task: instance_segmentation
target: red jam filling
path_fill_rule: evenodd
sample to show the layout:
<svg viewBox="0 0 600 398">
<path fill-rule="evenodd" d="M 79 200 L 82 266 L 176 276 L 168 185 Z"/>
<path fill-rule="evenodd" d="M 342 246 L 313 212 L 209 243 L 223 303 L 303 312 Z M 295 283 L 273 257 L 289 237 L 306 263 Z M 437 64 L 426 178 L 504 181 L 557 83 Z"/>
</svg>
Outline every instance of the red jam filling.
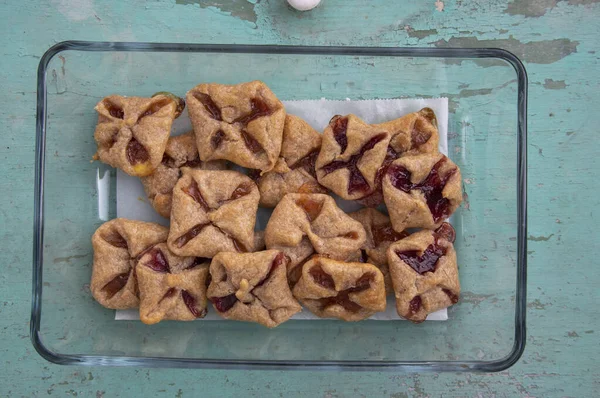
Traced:
<svg viewBox="0 0 600 398">
<path fill-rule="evenodd" d="M 110 244 L 114 246 L 119 248 L 123 248 L 127 249 L 128 245 L 126 241 L 118 232 L 114 231 L 113 231 L 108 235 L 103 237 L 104 240 Z"/>
<path fill-rule="evenodd" d="M 347 168 L 350 172 L 348 186 L 348 194 L 352 194 L 355 192 L 365 192 L 369 191 L 370 187 L 368 183 L 358 168 L 358 162 L 364 155 L 368 151 L 372 149 L 380 142 L 386 138 L 387 134 L 384 133 L 377 135 L 372 138 L 360 148 L 359 152 L 353 155 L 346 161 L 333 161 L 321 168 L 325 173 L 326 175 L 343 168 Z"/>
<path fill-rule="evenodd" d="M 102 289 L 106 294 L 108 299 L 110 299 L 116 295 L 127 283 L 129 276 L 129 271 L 118 275 L 105 285 Z"/>
<path fill-rule="evenodd" d="M 230 295 L 222 297 L 214 297 L 210 299 L 213 303 L 218 312 L 226 312 L 231 309 L 238 300 L 234 293 Z"/>
<path fill-rule="evenodd" d="M 207 203 L 203 197 L 200 191 L 199 187 L 197 183 L 193 178 L 192 181 L 188 187 L 186 187 L 182 188 L 183 192 L 184 192 L 194 199 L 198 204 L 200 204 L 204 211 L 208 212 L 209 211 L 209 207 Z"/>
<path fill-rule="evenodd" d="M 217 106 L 209 95 L 202 93 L 194 93 L 194 97 L 201 102 L 206 110 L 212 118 L 218 121 L 222 121 L 221 109 Z"/>
<path fill-rule="evenodd" d="M 434 272 L 439 258 L 446 254 L 446 249 L 436 244 L 430 244 L 420 256 L 416 250 L 412 251 L 396 252 L 399 258 L 421 275 L 427 272 Z"/>
<path fill-rule="evenodd" d="M 333 278 L 328 274 L 324 271 L 320 265 L 317 265 L 312 267 L 309 271 L 309 273 L 313 279 L 315 283 L 325 288 L 330 289 L 335 289 L 335 284 Z"/>
<path fill-rule="evenodd" d="M 202 223 L 204 224 L 199 224 L 193 227 L 187 232 L 186 233 L 175 240 L 175 245 L 179 248 L 183 247 L 185 245 L 191 240 L 200 234 L 203 229 L 210 224 L 206 223 Z"/>
<path fill-rule="evenodd" d="M 414 184 L 411 181 L 411 172 L 399 165 L 393 165 L 388 168 L 388 174 L 391 183 L 394 187 L 407 193 L 413 190 L 420 190 L 425 197 L 428 206 L 431 212 L 434 222 L 437 222 L 450 214 L 450 201 L 443 196 L 442 192 L 448 181 L 456 172 L 456 168 L 450 170 L 442 177 L 438 171 L 447 160 L 446 156 L 441 158 L 433 167 L 427 177 L 421 182 Z"/>
<path fill-rule="evenodd" d="M 415 296 L 409 303 L 409 311 L 410 315 L 414 315 L 415 314 L 420 310 L 422 305 L 422 301 L 421 296 Z"/>
<path fill-rule="evenodd" d="M 164 254 L 161 250 L 155 249 L 150 254 L 150 260 L 145 263 L 144 265 L 157 272 L 166 273 L 170 273 L 170 268 L 167 260 Z"/>
<path fill-rule="evenodd" d="M 313 200 L 306 197 L 301 197 L 295 201 L 296 205 L 297 205 L 304 210 L 306 214 L 309 221 L 310 222 L 314 221 L 318 216 L 321 212 L 323 204 L 323 202 Z"/>
<path fill-rule="evenodd" d="M 211 144 L 214 149 L 217 149 L 221 144 L 225 138 L 225 133 L 221 130 L 219 129 L 211 138 Z"/>
<path fill-rule="evenodd" d="M 334 138 L 340 147 L 341 149 L 341 153 L 344 153 L 347 147 L 347 132 L 348 118 L 337 115 L 333 117 L 330 123 L 333 133 Z"/>
<path fill-rule="evenodd" d="M 194 317 L 199 318 L 205 316 L 206 312 L 205 310 L 199 310 L 196 306 L 196 300 L 190 293 L 185 290 L 182 290 L 181 293 L 184 303 Z"/>
<path fill-rule="evenodd" d="M 134 138 L 132 138 L 127 145 L 126 149 L 126 153 L 128 161 L 133 165 L 146 162 L 150 159 L 150 155 L 144 146 L 138 141 Z"/>
<path fill-rule="evenodd" d="M 364 291 L 370 288 L 370 285 L 376 276 L 372 273 L 365 273 L 359 278 L 354 286 L 339 292 L 336 296 L 320 299 L 320 302 L 322 310 L 332 305 L 340 305 L 347 311 L 354 313 L 358 312 L 363 307 L 348 298 L 350 293 L 355 293 Z"/>
</svg>

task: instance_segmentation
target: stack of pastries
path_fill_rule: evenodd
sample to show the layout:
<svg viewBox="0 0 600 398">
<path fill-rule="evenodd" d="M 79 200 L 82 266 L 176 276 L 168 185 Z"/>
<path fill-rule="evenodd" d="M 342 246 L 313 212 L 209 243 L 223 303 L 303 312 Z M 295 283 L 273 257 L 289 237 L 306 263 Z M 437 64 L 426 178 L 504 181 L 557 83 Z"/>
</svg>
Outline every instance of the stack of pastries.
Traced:
<svg viewBox="0 0 600 398">
<path fill-rule="evenodd" d="M 183 99 L 166 92 L 147 98 L 112 95 L 101 100 L 96 107 L 98 122 L 94 135 L 98 147 L 95 158 L 141 180 L 149 200 L 158 214 L 171 220 L 169 228 L 153 223 L 118 218 L 102 224 L 91 237 L 95 256 L 90 288 L 95 299 L 103 306 L 114 309 L 139 308 L 140 319 L 149 325 L 164 320 L 185 321 L 205 317 L 209 301 L 222 318 L 260 323 L 273 328 L 304 309 L 320 317 L 358 322 L 384 310 L 388 293 L 395 295 L 397 314 L 416 323 L 424 321 L 428 314 L 458 302 L 460 291 L 456 255 L 453 244 L 456 232 L 445 220 L 460 206 L 462 195 L 460 168 L 438 150 L 439 138 L 435 114 L 429 107 L 384 123 L 371 125 L 354 115 L 334 115 L 321 134 L 298 116 L 287 114 L 283 104 L 263 82 L 255 81 L 236 85 L 201 84 L 191 89 Z M 171 137 L 172 123 L 187 108 L 194 131 Z M 254 231 L 258 207 L 275 208 L 264 231 Z M 349 215 L 339 208 L 332 195 L 359 203 L 365 207 Z"/>
</svg>

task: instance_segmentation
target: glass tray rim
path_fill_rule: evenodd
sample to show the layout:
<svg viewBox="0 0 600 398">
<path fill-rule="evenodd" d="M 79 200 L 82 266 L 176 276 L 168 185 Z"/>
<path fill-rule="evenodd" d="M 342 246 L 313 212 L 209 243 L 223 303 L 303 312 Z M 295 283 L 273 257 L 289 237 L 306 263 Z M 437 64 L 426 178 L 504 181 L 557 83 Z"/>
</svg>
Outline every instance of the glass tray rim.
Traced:
<svg viewBox="0 0 600 398">
<path fill-rule="evenodd" d="M 414 47 L 373 47 L 216 44 L 125 42 L 63 41 L 49 48 L 41 57 L 37 73 L 36 138 L 34 194 L 32 301 L 30 327 L 30 339 L 37 353 L 49 362 L 65 365 L 122 366 L 191 368 L 265 370 L 323 370 L 429 372 L 451 371 L 456 372 L 495 372 L 504 370 L 515 364 L 524 352 L 526 336 L 527 232 L 527 103 L 528 81 L 526 69 L 520 59 L 509 51 L 498 48 L 436 48 Z M 516 70 L 518 88 L 517 111 L 517 281 L 515 296 L 515 340 L 511 352 L 503 358 L 486 361 L 375 361 L 240 360 L 189 358 L 175 358 L 65 354 L 54 352 L 44 345 L 40 333 L 42 294 L 44 204 L 45 142 L 46 138 L 47 100 L 46 73 L 50 61 L 61 52 L 68 50 L 106 52 L 175 52 L 316 55 L 381 56 L 428 58 L 494 58 L 506 61 Z"/>
</svg>

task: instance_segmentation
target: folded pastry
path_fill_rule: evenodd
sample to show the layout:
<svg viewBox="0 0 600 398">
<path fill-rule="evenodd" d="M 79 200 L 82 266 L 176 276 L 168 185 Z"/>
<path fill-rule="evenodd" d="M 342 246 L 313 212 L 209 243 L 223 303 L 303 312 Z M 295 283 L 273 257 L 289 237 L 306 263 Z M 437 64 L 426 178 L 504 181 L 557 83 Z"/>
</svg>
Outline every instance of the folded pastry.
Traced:
<svg viewBox="0 0 600 398">
<path fill-rule="evenodd" d="M 92 237 L 92 244 L 94 252 L 93 268 L 90 287 L 93 297 L 104 307 L 115 309 L 137 308 L 139 304 L 138 291 L 134 269 L 140 256 L 158 244 L 167 240 L 168 229 L 157 224 L 118 218 L 102 224 L 95 232 Z"/>
<path fill-rule="evenodd" d="M 384 161 L 376 176 L 376 189 L 372 194 L 359 200 L 360 203 L 369 207 L 375 207 L 383 202 L 383 197 L 381 185 L 382 178 L 389 165 L 399 157 L 438 152 L 439 136 L 437 125 L 437 120 L 434 111 L 429 108 L 422 108 L 420 111 L 411 113 L 393 120 L 375 125 L 389 132 L 391 137 Z"/>
<path fill-rule="evenodd" d="M 275 327 L 284 322 L 296 313 L 301 312 L 301 307 L 292 295 L 286 279 L 286 264 L 287 260 L 284 254 L 276 250 L 268 250 L 254 253 L 219 253 L 213 259 L 210 266 L 211 283 L 208 288 L 208 297 L 219 314 L 226 319 L 254 322 L 259 323 L 270 328 Z"/>
<path fill-rule="evenodd" d="M 275 208 L 265 230 L 265 239 L 267 248 L 283 251 L 290 260 L 288 264 L 288 277 L 292 286 L 300 275 L 299 265 L 315 252 L 329 257 L 344 260 L 354 255 L 364 244 L 366 237 L 365 231 L 361 224 L 353 219 L 338 208 L 333 198 L 324 194 L 287 194 Z"/>
<path fill-rule="evenodd" d="M 317 316 L 324 318 L 336 318 L 348 321 L 359 321 L 385 309 L 386 305 L 386 296 L 383 276 L 380 270 L 372 264 L 339 261 L 319 256 L 315 256 L 303 265 L 301 277 L 293 289 L 293 294 L 308 309 Z"/>
<path fill-rule="evenodd" d="M 424 321 L 429 313 L 448 307 L 458 302 L 460 291 L 456 254 L 453 245 L 455 238 L 455 232 L 451 225 L 444 222 L 436 231 L 422 230 L 392 244 L 388 249 L 387 253 L 390 272 L 396 299 L 396 308 L 399 315 L 416 323 Z"/>
<path fill-rule="evenodd" d="M 116 95 L 108 96 L 98 103 L 95 108 L 98 114 L 98 122 L 94 134 L 94 138 L 97 143 L 97 152 L 95 156 L 103 162 L 120 169 L 132 176 L 146 176 L 152 173 L 161 162 L 170 133 L 173 120 L 179 115 L 178 110 L 181 106 L 178 98 L 171 95 L 160 94 L 151 98 L 135 97 L 127 97 Z"/>
<path fill-rule="evenodd" d="M 250 178 L 239 172 L 230 170 L 219 171 L 207 170 L 195 170 L 184 167 L 183 175 L 174 187 L 168 244 L 170 250 L 177 255 L 182 256 L 214 257 L 218 252 L 251 252 L 254 247 L 254 229 L 259 198 L 258 188 Z"/>
<path fill-rule="evenodd" d="M 207 300 L 206 296 L 208 269 L 210 262 L 208 258 L 192 257 L 179 257 L 170 252 L 165 243 L 159 243 L 140 257 L 136 267 L 136 273 L 139 290 L 140 302 L 140 318 L 143 323 L 150 324 L 158 323 L 162 320 L 173 320 L 188 321 L 204 317 L 207 312 Z"/>
<path fill-rule="evenodd" d="M 389 144 L 388 157 L 393 159 L 403 156 L 410 156 L 425 153 L 433 153 L 438 152 L 439 138 L 439 134 L 437 124 L 437 119 L 434 112 L 431 108 L 422 108 L 420 111 L 411 113 L 396 119 L 375 125 L 385 130 L 389 131 L 392 137 Z"/>
<path fill-rule="evenodd" d="M 220 160 L 205 162 L 200 160 L 194 137 L 192 132 L 176 136 L 172 136 L 168 140 L 162 160 L 152 175 L 141 178 L 144 189 L 149 200 L 154 209 L 163 217 L 169 218 L 171 210 L 172 196 L 173 188 L 182 174 L 181 169 L 187 167 L 194 169 L 217 170 L 224 170 L 228 167 L 226 161 Z"/>
<path fill-rule="evenodd" d="M 345 116 L 334 116 L 323 134 L 322 146 L 316 161 L 316 171 L 318 180 L 320 184 L 330 189 L 342 198 L 349 200 L 356 200 L 372 194 L 377 188 L 377 174 L 385 159 L 389 142 L 391 136 L 387 131 L 379 127 L 369 125 L 353 114 Z"/>
<path fill-rule="evenodd" d="M 326 193 L 326 189 L 317 182 L 315 168 L 315 164 L 321 145 L 321 135 L 302 119 L 296 116 L 287 114 L 285 121 L 281 153 L 274 168 L 270 171 L 257 178 L 257 183 L 261 196 L 260 205 L 264 207 L 275 207 L 286 193 Z"/>
<path fill-rule="evenodd" d="M 281 150 L 285 111 L 283 105 L 266 85 L 259 80 L 235 85 L 209 84 L 200 84 L 187 93 L 188 110 L 194 130 L 200 157 L 203 161 L 225 159 L 244 167 L 266 171 L 271 170 L 275 165 Z"/>
<path fill-rule="evenodd" d="M 387 262 L 387 248 L 394 242 L 409 235 L 406 231 L 400 232 L 396 232 L 392 227 L 389 217 L 375 209 L 369 208 L 364 208 L 360 210 L 349 214 L 348 215 L 362 224 L 366 232 L 366 240 L 360 252 L 358 261 L 375 265 L 380 269 L 384 277 L 386 292 L 392 292 L 393 290 L 389 273 L 389 268 Z"/>
<path fill-rule="evenodd" d="M 441 153 L 402 157 L 396 160 L 389 166 L 383 179 L 383 196 L 395 231 L 402 231 L 408 228 L 417 227 L 435 229 L 458 208 L 462 200 L 461 174 L 459 168 L 451 160 Z"/>
</svg>

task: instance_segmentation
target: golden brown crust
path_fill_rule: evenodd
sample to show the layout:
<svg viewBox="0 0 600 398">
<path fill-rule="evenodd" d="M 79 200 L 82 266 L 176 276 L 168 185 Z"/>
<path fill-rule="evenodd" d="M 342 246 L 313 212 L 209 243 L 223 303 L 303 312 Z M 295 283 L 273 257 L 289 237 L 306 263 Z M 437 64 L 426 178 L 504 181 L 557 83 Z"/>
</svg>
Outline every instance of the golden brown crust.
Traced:
<svg viewBox="0 0 600 398">
<path fill-rule="evenodd" d="M 417 112 L 414 112 L 394 120 L 374 125 L 390 132 L 391 137 L 384 161 L 376 176 L 375 187 L 374 192 L 369 195 L 359 199 L 358 202 L 367 207 L 377 207 L 384 201 L 382 189 L 382 178 L 390 164 L 399 157 L 416 155 L 426 153 L 438 153 L 439 133 L 437 127 L 437 120 L 433 110 L 429 108 L 424 108 Z"/>
<path fill-rule="evenodd" d="M 181 135 L 170 137 L 166 146 L 162 161 L 151 175 L 141 178 L 144 189 L 149 200 L 154 209 L 162 216 L 168 218 L 170 217 L 172 198 L 172 191 L 180 176 L 182 167 L 189 167 L 193 169 L 216 170 L 223 170 L 227 169 L 227 162 L 222 160 L 211 161 L 207 162 L 200 161 L 193 132 L 189 132 Z"/>
<path fill-rule="evenodd" d="M 390 138 L 390 134 L 380 127 L 369 125 L 353 114 L 345 116 L 335 116 L 323 133 L 322 145 L 316 163 L 317 178 L 320 184 L 330 189 L 342 198 L 349 200 L 356 200 L 372 194 L 377 188 L 377 174 L 385 159 Z"/>
<path fill-rule="evenodd" d="M 140 295 L 140 320 L 147 324 L 157 323 L 163 320 L 172 320 L 189 321 L 205 317 L 207 310 L 207 301 L 206 294 L 208 270 L 210 260 L 192 257 L 179 257 L 170 252 L 164 242 L 155 246 L 141 257 L 136 267 L 136 272 Z"/>
<path fill-rule="evenodd" d="M 422 108 L 420 111 L 411 113 L 394 120 L 374 125 L 389 131 L 392 137 L 389 144 L 395 153 L 395 157 L 416 155 L 424 153 L 433 153 L 438 152 L 439 138 L 439 133 L 437 125 L 437 119 L 434 112 L 431 108 Z"/>
<path fill-rule="evenodd" d="M 260 205 L 264 207 L 275 207 L 286 193 L 326 193 L 327 189 L 321 186 L 317 181 L 315 171 L 315 163 L 321 144 L 321 135 L 302 119 L 296 116 L 287 114 L 285 121 L 281 154 L 273 169 L 258 178 L 257 183 L 261 196 Z"/>
<path fill-rule="evenodd" d="M 168 243 L 169 249 L 174 253 L 181 256 L 213 257 L 220 252 L 248 252 L 254 250 L 254 229 L 259 198 L 258 188 L 250 178 L 236 171 L 195 170 L 184 168 L 183 175 L 177 183 L 173 191 L 173 202 Z"/>
<path fill-rule="evenodd" d="M 137 283 L 134 271 L 139 255 L 159 243 L 166 241 L 168 229 L 157 224 L 118 218 L 102 224 L 95 232 L 92 237 L 92 244 L 94 252 L 94 258 L 90 289 L 94 298 L 105 307 L 115 309 L 137 308 L 139 304 Z"/>
<path fill-rule="evenodd" d="M 365 243 L 353 261 L 367 262 L 376 266 L 380 269 L 384 277 L 386 292 L 389 293 L 393 292 L 387 259 L 387 248 L 394 242 L 409 235 L 406 231 L 399 233 L 393 230 L 389 217 L 375 209 L 369 208 L 364 208 L 360 210 L 349 214 L 348 215 L 362 224 L 366 232 L 366 239 Z"/>
<path fill-rule="evenodd" d="M 265 230 L 265 239 L 267 248 L 279 250 L 285 253 L 290 260 L 287 268 L 291 278 L 294 274 L 293 270 L 314 252 L 337 259 L 344 260 L 355 254 L 365 242 L 365 231 L 361 224 L 350 217 L 338 208 L 332 197 L 322 194 L 287 194 L 275 208 Z M 291 280 L 292 285 L 295 280 Z"/>
<path fill-rule="evenodd" d="M 132 176 L 143 176 L 150 175 L 161 162 L 171 130 L 172 123 L 176 116 L 177 103 L 169 97 L 162 95 L 150 98 L 136 97 L 125 97 L 117 95 L 112 95 L 105 98 L 97 104 L 95 108 L 98 114 L 98 123 L 94 133 L 94 137 L 97 143 L 97 157 L 103 162 L 120 169 Z"/>
<path fill-rule="evenodd" d="M 319 256 L 315 256 L 303 265 L 301 277 L 293 289 L 294 296 L 301 301 L 304 306 L 317 316 L 324 318 L 336 318 L 348 321 L 359 321 L 367 318 L 376 313 L 385 310 L 386 300 L 383 276 L 380 270 L 372 264 L 346 262 L 338 261 Z"/>
<path fill-rule="evenodd" d="M 285 111 L 283 105 L 266 85 L 258 80 L 237 85 L 207 84 L 200 84 L 189 91 L 187 95 L 188 110 L 194 130 L 200 157 L 203 161 L 225 159 L 244 167 L 266 171 L 271 170 L 274 166 L 281 150 Z"/>
<path fill-rule="evenodd" d="M 422 230 L 390 245 L 387 252 L 389 266 L 396 299 L 396 308 L 399 315 L 414 322 L 423 322 L 429 313 L 445 308 L 454 304 L 459 300 L 460 290 L 456 254 L 452 242 L 448 240 L 448 236 L 431 230 Z M 409 261 L 415 261 L 417 269 L 410 265 Z M 446 228 L 450 225 L 445 223 L 439 228 Z M 430 267 L 424 265 L 428 260 Z"/>
<path fill-rule="evenodd" d="M 211 280 L 208 290 L 208 296 L 217 312 L 224 318 L 259 323 L 270 328 L 275 327 L 286 321 L 295 314 L 301 311 L 301 307 L 291 294 L 286 278 L 286 258 L 281 252 L 274 250 L 268 250 L 254 253 L 220 253 L 213 258 L 210 268 Z"/>
<path fill-rule="evenodd" d="M 431 229 L 435 229 L 458 208 L 462 200 L 461 174 L 459 169 L 451 160 L 441 153 L 402 157 L 393 162 L 388 169 L 383 179 L 383 196 L 395 231 L 402 231 L 408 228 L 417 227 Z M 435 175 L 442 176 L 445 181 L 440 196 L 447 201 L 447 210 L 436 217 L 432 214 L 423 190 L 418 188 L 410 188 L 407 192 L 397 187 L 401 184 L 396 182 L 399 169 L 408 171 L 410 178 L 409 184 L 424 184 L 427 177 Z"/>
</svg>

